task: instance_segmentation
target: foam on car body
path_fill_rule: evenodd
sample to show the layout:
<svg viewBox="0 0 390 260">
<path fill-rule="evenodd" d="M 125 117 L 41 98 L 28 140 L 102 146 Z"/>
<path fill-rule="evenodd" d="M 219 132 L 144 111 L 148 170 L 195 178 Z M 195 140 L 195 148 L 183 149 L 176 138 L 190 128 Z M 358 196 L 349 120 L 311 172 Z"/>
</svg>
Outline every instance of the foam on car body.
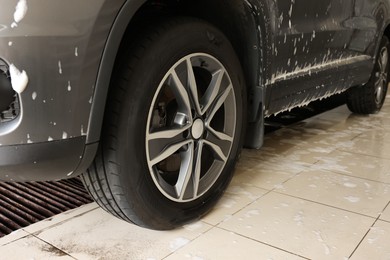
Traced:
<svg viewBox="0 0 390 260">
<path fill-rule="evenodd" d="M 28 84 L 28 78 L 27 74 L 23 69 L 22 73 L 14 64 L 11 64 L 9 68 L 9 72 L 10 72 L 12 88 L 19 94 L 23 92 L 26 88 Z"/>
</svg>

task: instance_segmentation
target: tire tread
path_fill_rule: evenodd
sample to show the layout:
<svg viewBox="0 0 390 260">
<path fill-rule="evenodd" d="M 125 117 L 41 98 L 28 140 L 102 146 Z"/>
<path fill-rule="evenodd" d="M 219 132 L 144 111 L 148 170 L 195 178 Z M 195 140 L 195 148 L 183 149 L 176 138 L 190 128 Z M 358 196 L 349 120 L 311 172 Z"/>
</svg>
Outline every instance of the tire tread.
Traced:
<svg viewBox="0 0 390 260">
<path fill-rule="evenodd" d="M 106 211 L 123 220 L 145 227 L 162 230 L 174 228 L 177 224 L 168 222 L 162 223 L 155 219 L 145 212 L 139 210 L 143 205 L 133 201 L 126 199 L 124 185 L 118 181 L 120 174 L 120 163 L 117 159 L 117 155 L 120 138 L 117 134 L 119 127 L 121 115 L 121 108 L 124 104 L 123 96 L 132 90 L 128 88 L 130 79 L 136 70 L 135 68 L 144 55 L 150 45 L 157 41 L 166 32 L 176 26 L 180 26 L 183 22 L 190 20 L 199 22 L 199 20 L 192 18 L 182 18 L 173 18 L 157 25 L 159 26 L 152 26 L 134 42 L 131 42 L 131 46 L 126 48 L 127 55 L 122 55 L 117 62 L 117 69 L 113 77 L 118 76 L 114 82 L 115 84 L 110 87 L 102 132 L 102 137 L 97 155 L 93 163 L 87 171 L 82 177 L 83 182 L 88 191 L 97 203 Z M 145 182 L 143 178 L 138 178 L 133 185 L 135 190 L 141 190 Z M 154 201 L 153 207 L 158 208 L 158 202 Z M 120 59 L 125 56 L 128 60 L 123 59 Z M 146 198 L 150 194 L 144 194 Z"/>
<path fill-rule="evenodd" d="M 376 81 L 375 73 L 376 69 L 374 68 L 372 74 L 368 82 L 361 86 L 357 86 L 350 88 L 347 92 L 347 106 L 351 112 L 358 114 L 373 114 L 379 112 L 382 107 L 384 100 L 386 96 L 386 92 L 383 101 L 378 105 L 375 100 L 375 79 Z M 384 46 L 386 46 L 390 54 L 389 41 L 386 36 L 383 36 L 379 49 L 379 50 Z M 388 83 L 389 78 L 386 82 Z M 379 53 L 377 58 L 379 58 Z M 387 88 L 385 91 L 387 92 Z"/>
</svg>

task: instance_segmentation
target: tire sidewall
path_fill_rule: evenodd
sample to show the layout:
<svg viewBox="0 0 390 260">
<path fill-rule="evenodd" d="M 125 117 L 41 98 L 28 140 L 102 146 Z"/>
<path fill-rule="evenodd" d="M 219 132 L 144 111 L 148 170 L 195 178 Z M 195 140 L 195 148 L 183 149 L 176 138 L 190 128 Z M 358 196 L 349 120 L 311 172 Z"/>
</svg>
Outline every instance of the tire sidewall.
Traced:
<svg viewBox="0 0 390 260">
<path fill-rule="evenodd" d="M 125 186 L 124 193 L 138 216 L 153 217 L 158 230 L 176 226 L 204 215 L 217 201 L 230 182 L 236 159 L 242 145 L 245 118 L 244 107 L 245 89 L 240 64 L 228 40 L 217 30 L 209 24 L 196 20 L 183 19 L 182 23 L 171 28 L 169 23 L 165 24 L 166 31 L 157 42 L 149 41 L 142 56 L 138 61 L 128 80 L 127 86 L 130 90 L 126 92 L 120 116 L 118 130 L 118 136 L 123 138 L 120 143 L 118 151 L 118 157 L 123 172 L 119 174 L 120 182 Z M 231 79 L 236 99 L 237 115 L 235 135 L 229 157 L 223 170 L 215 183 L 204 195 L 194 201 L 181 203 L 175 202 L 165 197 L 156 186 L 151 176 L 147 163 L 145 144 L 147 119 L 154 96 L 160 83 L 167 72 L 177 61 L 192 53 L 206 53 L 216 58 L 225 68 Z"/>
<path fill-rule="evenodd" d="M 390 58 L 390 44 L 389 39 L 385 36 L 383 36 L 378 50 L 378 56 L 377 54 L 374 70 L 373 75 L 373 79 L 372 83 L 374 87 L 374 96 L 375 94 L 376 87 L 375 83 L 376 79 L 375 73 L 379 70 L 378 60 L 379 62 L 381 50 L 385 47 L 387 50 L 388 55 L 387 70 L 387 75 L 386 84 L 384 87 L 384 94 L 382 99 L 379 103 L 375 102 L 376 107 L 377 111 L 378 112 L 382 107 L 386 98 L 387 93 L 388 89 L 389 77 L 390 76 L 389 73 L 390 68 L 389 64 Z"/>
<path fill-rule="evenodd" d="M 377 103 L 376 96 L 376 82 L 377 78 L 376 74 L 379 70 L 378 61 L 380 57 L 380 53 L 383 47 L 387 47 L 388 55 L 390 54 L 390 46 L 388 38 L 385 36 L 383 36 L 380 42 L 378 47 L 377 52 L 369 80 L 366 84 L 358 86 L 352 87 L 347 91 L 347 105 L 350 110 L 355 113 L 362 114 L 371 114 L 378 113 L 381 109 L 385 101 L 388 89 L 389 77 L 389 73 L 387 75 L 386 85 L 384 87 L 384 94 L 381 101 Z M 387 66 L 388 73 L 390 69 L 389 63 L 390 59 L 389 58 Z"/>
</svg>

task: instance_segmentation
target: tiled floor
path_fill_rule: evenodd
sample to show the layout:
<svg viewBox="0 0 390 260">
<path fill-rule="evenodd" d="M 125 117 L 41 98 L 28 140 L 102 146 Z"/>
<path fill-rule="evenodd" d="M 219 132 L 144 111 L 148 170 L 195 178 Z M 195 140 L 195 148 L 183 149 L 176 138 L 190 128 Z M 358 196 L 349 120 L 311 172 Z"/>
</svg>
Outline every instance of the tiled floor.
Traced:
<svg viewBox="0 0 390 260">
<path fill-rule="evenodd" d="M 344 106 L 268 135 L 263 150 L 244 150 L 231 185 L 222 199 L 212 212 L 201 220 L 173 231 L 159 232 L 139 228 L 116 219 L 98 208 L 96 204 L 91 204 L 33 225 L 0 239 L 0 259 L 198 259 L 373 259 L 390 259 L 390 130 L 390 101 L 380 114 L 369 116 L 352 115 Z"/>
</svg>

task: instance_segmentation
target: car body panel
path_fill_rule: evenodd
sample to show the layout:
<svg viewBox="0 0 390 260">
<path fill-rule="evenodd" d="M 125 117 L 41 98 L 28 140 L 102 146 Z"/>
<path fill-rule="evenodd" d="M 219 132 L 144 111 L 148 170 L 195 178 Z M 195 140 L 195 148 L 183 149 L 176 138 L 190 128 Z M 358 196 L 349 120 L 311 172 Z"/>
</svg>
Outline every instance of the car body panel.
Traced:
<svg viewBox="0 0 390 260">
<path fill-rule="evenodd" d="M 14 14 L 17 1 L 7 1 L 8 4 L 3 4 L 0 13 L 0 23 L 3 28 L 0 32 L 0 42 L 1 58 L 9 64 L 14 64 L 20 71 L 25 70 L 28 76 L 29 84 L 25 91 L 19 95 L 22 111 L 18 119 L 8 124 L 7 129 L 4 125 L 0 125 L 0 145 L 7 145 L 37 143 L 65 139 L 80 136 L 86 136 L 88 129 L 88 124 L 96 80 L 105 44 L 113 22 L 124 1 L 87 0 L 81 1 L 39 0 L 41 1 L 28 2 L 28 8 L 24 18 L 14 27 L 10 26 L 14 23 Z M 45 12 L 41 10 L 51 10 Z"/>
<path fill-rule="evenodd" d="M 267 101 L 265 115 L 269 115 L 307 104 L 312 101 L 343 91 L 352 86 L 359 85 L 366 83 L 370 77 L 379 36 L 383 30 L 383 17 L 376 15 L 372 4 L 368 7 L 365 1 L 346 0 L 346 1 L 329 0 L 317 2 L 306 0 L 276 0 L 276 16 L 280 16 L 276 23 L 274 36 L 273 57 L 271 71 L 272 75 L 267 82 L 267 89 L 271 92 L 270 97 Z M 380 3 L 376 1 L 376 6 Z"/>
<path fill-rule="evenodd" d="M 19 1 L 3 1 L 0 11 L 0 56 L 8 65 L 13 64 L 21 71 L 26 71 L 29 81 L 26 90 L 18 95 L 21 108 L 19 116 L 12 121 L 0 124 L 0 179 L 8 181 L 13 180 L 17 181 L 55 179 L 72 177 L 86 170 L 96 153 L 97 143 L 88 144 L 87 139 L 90 122 L 92 103 L 97 85 L 96 81 L 109 34 L 112 32 L 112 26 L 125 1 L 121 0 L 94 0 L 78 1 L 40 0 L 33 3 L 27 1 L 27 10 L 22 19 L 17 24 L 14 18 Z"/>
</svg>

